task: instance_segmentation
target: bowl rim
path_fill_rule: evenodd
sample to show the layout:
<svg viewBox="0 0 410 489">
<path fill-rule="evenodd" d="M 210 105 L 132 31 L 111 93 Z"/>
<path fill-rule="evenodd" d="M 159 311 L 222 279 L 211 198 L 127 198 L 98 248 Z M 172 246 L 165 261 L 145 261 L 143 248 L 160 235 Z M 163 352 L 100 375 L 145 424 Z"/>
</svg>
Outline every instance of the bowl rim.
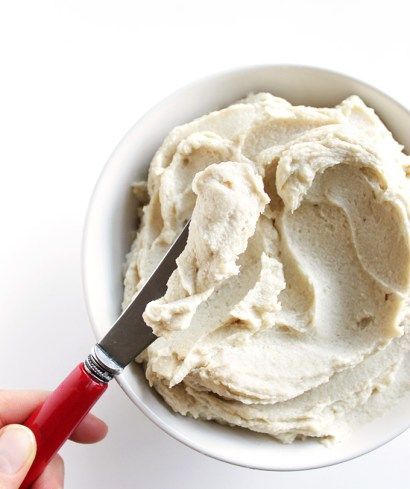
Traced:
<svg viewBox="0 0 410 489">
<path fill-rule="evenodd" d="M 120 140 L 105 163 L 93 188 L 86 212 L 84 221 L 81 248 L 81 273 L 82 285 L 87 313 L 95 338 L 99 340 L 100 336 L 92 310 L 89 291 L 91 286 L 87 269 L 87 254 L 90 224 L 96 200 L 101 184 L 107 173 L 112 161 L 119 150 L 132 136 L 134 132 L 148 117 L 169 100 L 187 90 L 221 77 L 238 74 L 246 74 L 253 71 L 273 68 L 282 69 L 289 68 L 304 71 L 309 70 L 338 77 L 348 81 L 357 83 L 381 96 L 401 110 L 407 111 L 410 117 L 409 109 L 392 97 L 374 86 L 357 78 L 338 71 L 312 65 L 285 63 L 267 63 L 233 67 L 225 70 L 221 70 L 194 80 L 186 84 L 167 95 L 140 116 Z M 310 470 L 337 465 L 354 459 L 371 452 L 388 443 L 406 431 L 410 426 L 410 419 L 407 426 L 397 429 L 372 446 L 358 449 L 329 463 L 322 463 L 305 465 L 297 464 L 293 467 L 272 467 L 265 464 L 243 464 L 227 454 L 223 456 L 217 454 L 201 445 L 162 420 L 159 416 L 137 397 L 122 373 L 114 378 L 130 400 L 156 425 L 168 435 L 190 448 L 211 458 L 237 466 L 267 471 L 288 472 Z"/>
</svg>

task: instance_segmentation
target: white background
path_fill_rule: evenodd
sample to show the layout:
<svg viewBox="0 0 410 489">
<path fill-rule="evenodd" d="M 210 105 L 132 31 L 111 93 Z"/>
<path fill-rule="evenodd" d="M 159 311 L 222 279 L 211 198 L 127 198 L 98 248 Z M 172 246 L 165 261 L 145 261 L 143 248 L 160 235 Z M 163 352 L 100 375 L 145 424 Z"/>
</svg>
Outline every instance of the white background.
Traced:
<svg viewBox="0 0 410 489">
<path fill-rule="evenodd" d="M 203 75 L 238 65 L 266 63 L 296 63 L 317 65 L 345 72 L 377 86 L 410 108 L 409 8 L 407 0 L 334 0 L 167 1 L 143 0 L 14 1 L 0 2 L 0 235 L 0 388 L 53 388 L 73 366 L 85 357 L 93 341 L 84 306 L 80 270 L 80 252 L 83 221 L 92 188 L 105 161 L 124 133 L 147 109 L 175 89 Z M 339 466 L 307 472 L 291 473 L 265 473 L 231 466 L 199 455 L 165 435 L 138 411 L 114 382 L 95 410 L 111 427 L 106 441 L 94 446 L 66 445 L 62 451 L 66 462 L 66 487 L 170 489 L 234 488 L 305 488 L 408 487 L 410 472 L 409 460 L 410 432 L 375 452 Z"/>
</svg>

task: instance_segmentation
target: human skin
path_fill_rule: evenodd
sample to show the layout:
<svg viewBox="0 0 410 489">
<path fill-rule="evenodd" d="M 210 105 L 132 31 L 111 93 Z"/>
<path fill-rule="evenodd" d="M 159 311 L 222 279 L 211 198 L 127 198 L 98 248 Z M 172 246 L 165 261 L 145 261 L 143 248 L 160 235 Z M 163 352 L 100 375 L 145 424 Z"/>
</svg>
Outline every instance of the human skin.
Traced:
<svg viewBox="0 0 410 489">
<path fill-rule="evenodd" d="M 0 489 L 17 489 L 23 480 L 28 471 L 35 456 L 36 445 L 34 437 L 29 429 L 20 426 L 36 408 L 44 402 L 49 393 L 45 391 L 31 390 L 0 390 Z M 99 442 L 107 435 L 108 427 L 104 422 L 92 414 L 88 414 L 78 427 L 74 431 L 70 438 L 74 442 L 87 444 Z M 1 438 L 8 440 L 13 438 L 16 431 L 31 440 L 26 449 L 26 456 L 21 462 L 17 471 L 9 470 L 10 466 L 2 453 L 2 448 Z M 41 475 L 32 486 L 33 489 L 61 489 L 64 484 L 64 463 L 62 457 L 56 454 Z M 7 453 L 7 440 L 3 445 L 3 450 Z"/>
</svg>

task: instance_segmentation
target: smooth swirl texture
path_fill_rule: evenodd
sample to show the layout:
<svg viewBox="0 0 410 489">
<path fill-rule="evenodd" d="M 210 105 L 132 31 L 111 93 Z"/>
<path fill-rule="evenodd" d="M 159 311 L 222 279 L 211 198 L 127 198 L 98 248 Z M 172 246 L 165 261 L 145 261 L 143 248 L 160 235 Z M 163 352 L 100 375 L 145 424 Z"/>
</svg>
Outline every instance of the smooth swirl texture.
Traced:
<svg viewBox="0 0 410 489">
<path fill-rule="evenodd" d="M 141 224 L 126 263 L 124 308 L 150 274 L 188 219 L 192 218 L 188 242 L 169 281 L 166 295 L 148 305 L 143 318 L 159 338 L 137 359 L 145 365 L 147 379 L 176 412 L 267 433 L 286 443 L 303 437 L 334 438 L 388 409 L 398 398 L 410 392 L 410 330 L 409 285 L 410 281 L 409 186 L 410 160 L 373 111 L 354 95 L 334 108 L 295 107 L 284 100 L 262 92 L 172 130 L 156 154 L 150 166 L 147 189 L 140 183 L 134 186 L 140 205 Z"/>
</svg>

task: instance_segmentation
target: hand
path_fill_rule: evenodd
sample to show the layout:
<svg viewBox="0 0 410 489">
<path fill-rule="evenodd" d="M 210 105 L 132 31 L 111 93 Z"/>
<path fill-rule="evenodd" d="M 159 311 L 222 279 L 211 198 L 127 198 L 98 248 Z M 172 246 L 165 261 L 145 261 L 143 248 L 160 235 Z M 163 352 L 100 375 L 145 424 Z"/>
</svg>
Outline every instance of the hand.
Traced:
<svg viewBox="0 0 410 489">
<path fill-rule="evenodd" d="M 36 450 L 36 443 L 33 433 L 27 428 L 17 423 L 23 423 L 37 406 L 43 403 L 49 393 L 42 391 L 10 391 L 0 390 L 0 489 L 17 489 L 24 479 L 34 459 Z M 108 431 L 106 423 L 89 413 L 73 433 L 70 439 L 80 443 L 94 443 L 103 439 Z M 61 456 L 55 455 L 42 474 L 33 485 L 31 489 L 59 489 L 63 488 L 64 466 Z"/>
</svg>

